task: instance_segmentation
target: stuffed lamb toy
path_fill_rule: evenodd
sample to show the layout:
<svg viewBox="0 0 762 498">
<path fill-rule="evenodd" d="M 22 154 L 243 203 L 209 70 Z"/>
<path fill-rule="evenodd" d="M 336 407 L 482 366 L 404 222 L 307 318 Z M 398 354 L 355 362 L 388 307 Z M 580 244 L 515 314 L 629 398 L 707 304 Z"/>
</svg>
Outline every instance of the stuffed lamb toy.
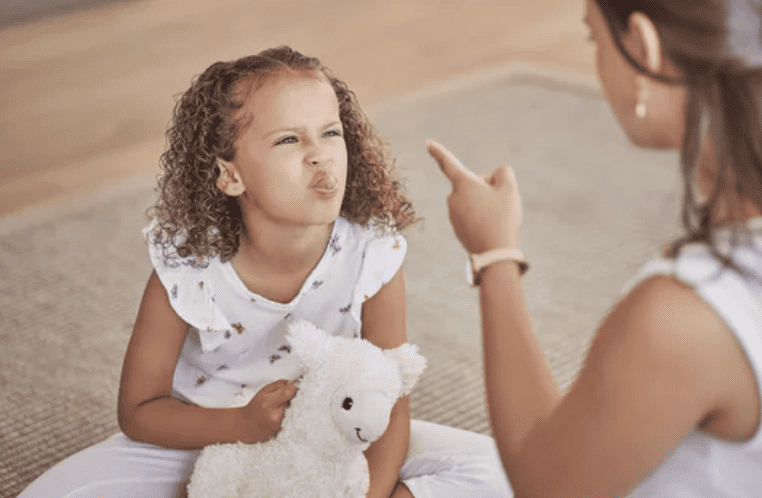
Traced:
<svg viewBox="0 0 762 498">
<path fill-rule="evenodd" d="M 369 471 L 363 452 L 386 431 L 392 408 L 398 398 L 409 394 L 427 364 L 414 345 L 406 344 L 392 350 L 382 350 L 366 340 L 330 336 L 307 321 L 299 321 L 291 325 L 286 339 L 303 363 L 303 374 L 297 384 L 298 390 L 285 413 L 280 432 L 271 440 L 254 444 L 235 443 L 208 446 L 200 453 L 188 488 L 189 498 L 235 497 L 250 498 L 365 497 L 369 487 Z"/>
</svg>

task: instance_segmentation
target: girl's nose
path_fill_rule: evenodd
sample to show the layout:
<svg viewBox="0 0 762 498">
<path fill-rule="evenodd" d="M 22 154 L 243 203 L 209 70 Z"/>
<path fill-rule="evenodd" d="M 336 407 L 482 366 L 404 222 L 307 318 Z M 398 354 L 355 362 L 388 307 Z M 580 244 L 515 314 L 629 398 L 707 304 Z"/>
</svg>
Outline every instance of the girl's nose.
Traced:
<svg viewBox="0 0 762 498">
<path fill-rule="evenodd" d="M 329 160 L 330 154 L 327 147 L 323 146 L 320 144 L 312 144 L 309 148 L 305 156 L 306 161 L 313 166 L 317 166 L 323 164 Z"/>
</svg>

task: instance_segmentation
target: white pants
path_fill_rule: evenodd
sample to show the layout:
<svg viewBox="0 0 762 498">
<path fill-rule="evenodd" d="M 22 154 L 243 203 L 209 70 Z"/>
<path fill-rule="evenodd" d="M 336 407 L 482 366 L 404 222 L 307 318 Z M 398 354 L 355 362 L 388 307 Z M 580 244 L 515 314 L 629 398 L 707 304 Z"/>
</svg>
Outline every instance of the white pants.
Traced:
<svg viewBox="0 0 762 498">
<path fill-rule="evenodd" d="M 173 450 L 132 440 L 119 433 L 106 440 L 71 456 L 59 463 L 42 475 L 20 494 L 18 498 L 138 498 L 176 498 L 185 496 L 185 489 L 200 451 Z M 493 439 L 480 434 L 417 420 L 412 420 L 409 451 L 400 473 L 400 478 L 416 498 L 493 497 L 513 497 Z"/>
</svg>

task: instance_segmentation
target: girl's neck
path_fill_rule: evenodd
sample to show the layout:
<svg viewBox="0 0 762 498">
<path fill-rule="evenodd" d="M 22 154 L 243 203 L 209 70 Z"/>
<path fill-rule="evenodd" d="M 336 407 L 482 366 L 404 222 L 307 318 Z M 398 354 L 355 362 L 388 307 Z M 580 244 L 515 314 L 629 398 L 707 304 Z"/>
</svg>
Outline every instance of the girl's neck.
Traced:
<svg viewBox="0 0 762 498">
<path fill-rule="evenodd" d="M 247 232 L 241 236 L 239 250 L 230 262 L 241 280 L 250 291 L 277 302 L 290 302 L 298 293 L 304 281 L 319 263 L 331 236 L 333 227 L 332 223 L 327 225 L 319 225 L 303 227 L 287 227 L 272 224 L 266 225 L 247 226 Z"/>
<path fill-rule="evenodd" d="M 246 233 L 241 236 L 239 251 L 234 258 L 247 265 L 258 267 L 269 272 L 287 274 L 300 271 L 307 267 L 313 268 L 320 259 L 328 243 L 333 228 L 332 224 L 301 227 L 287 227 L 271 225 L 265 226 L 247 227 Z"/>
</svg>

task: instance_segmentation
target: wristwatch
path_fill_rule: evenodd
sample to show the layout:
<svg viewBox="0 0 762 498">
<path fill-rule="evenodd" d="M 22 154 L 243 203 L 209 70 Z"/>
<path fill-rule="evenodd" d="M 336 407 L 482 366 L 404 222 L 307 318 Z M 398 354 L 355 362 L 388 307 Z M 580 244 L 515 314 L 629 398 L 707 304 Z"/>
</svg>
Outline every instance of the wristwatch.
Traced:
<svg viewBox="0 0 762 498">
<path fill-rule="evenodd" d="M 516 248 L 498 248 L 479 254 L 469 254 L 466 263 L 466 276 L 469 283 L 473 286 L 478 286 L 480 283 L 481 272 L 486 267 L 501 261 L 509 260 L 518 263 L 521 276 L 528 270 L 528 265 L 521 250 Z"/>
</svg>

